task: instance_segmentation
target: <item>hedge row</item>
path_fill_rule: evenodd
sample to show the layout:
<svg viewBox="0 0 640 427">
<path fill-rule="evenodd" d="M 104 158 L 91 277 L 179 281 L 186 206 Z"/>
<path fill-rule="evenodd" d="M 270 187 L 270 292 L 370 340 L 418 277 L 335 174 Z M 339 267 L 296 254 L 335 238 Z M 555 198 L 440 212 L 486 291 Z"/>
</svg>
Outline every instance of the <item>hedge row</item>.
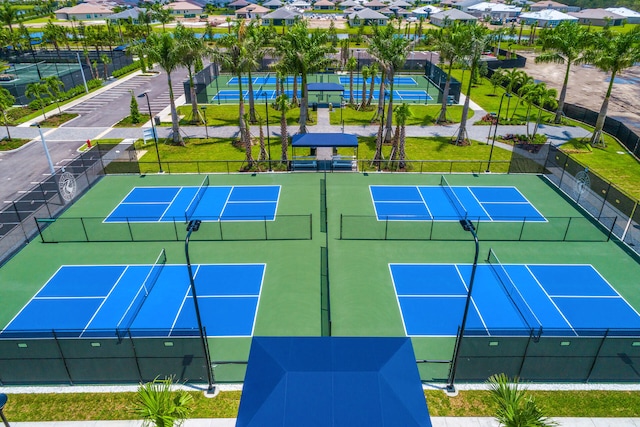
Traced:
<svg viewBox="0 0 640 427">
<path fill-rule="evenodd" d="M 112 75 L 115 79 L 116 78 L 120 77 L 129 73 L 137 70 L 141 68 L 141 62 L 138 60 L 129 65 L 113 71 Z"/>
</svg>

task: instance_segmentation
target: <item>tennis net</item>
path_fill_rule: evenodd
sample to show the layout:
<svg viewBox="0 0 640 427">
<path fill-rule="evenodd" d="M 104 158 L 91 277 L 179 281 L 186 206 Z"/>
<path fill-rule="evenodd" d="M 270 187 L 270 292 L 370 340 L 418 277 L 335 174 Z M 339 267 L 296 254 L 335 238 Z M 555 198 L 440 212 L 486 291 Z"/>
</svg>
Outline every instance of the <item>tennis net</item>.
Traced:
<svg viewBox="0 0 640 427">
<path fill-rule="evenodd" d="M 542 325 L 522 294 L 515 284 L 502 264 L 497 257 L 493 249 L 490 249 L 487 261 L 493 269 L 504 289 L 507 295 L 512 301 L 515 307 L 527 325 L 532 329 L 541 330 Z"/>
<path fill-rule="evenodd" d="M 121 339 L 130 327 L 140 310 L 144 302 L 156 283 L 166 263 L 167 259 L 165 249 L 163 248 L 144 280 L 130 304 L 118 323 L 116 329 L 118 335 Z"/>
<path fill-rule="evenodd" d="M 185 211 L 185 217 L 186 223 L 190 221 L 198 206 L 206 190 L 209 185 L 209 176 L 207 175 L 200 186 L 190 203 Z"/>
<path fill-rule="evenodd" d="M 463 204 L 462 204 L 460 200 L 453 190 L 444 176 L 441 176 L 441 180 L 440 184 L 451 203 L 454 207 L 457 212 L 460 219 L 466 219 L 468 215 L 467 211 Z"/>
</svg>

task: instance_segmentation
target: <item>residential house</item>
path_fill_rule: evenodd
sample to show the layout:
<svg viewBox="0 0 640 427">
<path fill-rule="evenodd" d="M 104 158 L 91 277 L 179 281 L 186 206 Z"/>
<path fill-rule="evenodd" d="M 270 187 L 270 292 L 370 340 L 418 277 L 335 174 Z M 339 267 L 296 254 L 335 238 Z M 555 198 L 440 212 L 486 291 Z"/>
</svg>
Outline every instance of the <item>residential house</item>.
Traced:
<svg viewBox="0 0 640 427">
<path fill-rule="evenodd" d="M 577 18 L 579 23 L 584 25 L 605 26 L 619 26 L 624 24 L 625 17 L 603 9 L 584 9 L 578 12 L 570 12 L 569 14 Z"/>
<path fill-rule="evenodd" d="M 195 16 L 203 13 L 203 9 L 202 7 L 189 2 L 183 1 L 177 1 L 179 2 L 169 3 L 163 6 L 162 8 L 170 11 L 172 15 Z"/>
<path fill-rule="evenodd" d="M 127 9 L 118 13 L 107 16 L 105 19 L 113 23 L 116 23 L 125 21 L 129 21 L 134 24 L 139 24 L 140 21 L 138 17 L 146 12 L 142 9 L 137 7 L 133 7 L 135 8 Z"/>
<path fill-rule="evenodd" d="M 399 17 L 404 19 L 411 15 L 411 12 L 401 7 L 395 5 L 391 5 L 389 6 L 379 10 L 378 11 L 386 16 L 393 17 Z"/>
<path fill-rule="evenodd" d="M 580 10 L 580 7 L 574 6 L 570 6 L 551 0 L 543 0 L 530 5 L 530 11 L 533 12 L 540 11 L 548 9 L 555 10 L 565 13 L 572 12 L 576 12 Z"/>
<path fill-rule="evenodd" d="M 441 27 L 445 27 L 450 25 L 454 22 L 471 23 L 477 22 L 477 18 L 474 16 L 462 11 L 455 9 L 449 9 L 436 13 L 432 14 L 430 18 L 430 23 L 436 26 Z"/>
<path fill-rule="evenodd" d="M 415 9 L 412 12 L 413 16 L 417 18 L 423 17 L 427 19 L 432 15 L 432 14 L 437 13 L 442 11 L 442 9 L 435 6 L 430 5 L 426 5 Z"/>
<path fill-rule="evenodd" d="M 552 9 L 546 9 L 541 11 L 521 13 L 519 17 L 520 22 L 526 25 L 536 25 L 536 26 L 552 28 L 565 21 L 576 21 L 579 19 L 577 18 L 562 12 Z"/>
<path fill-rule="evenodd" d="M 363 4 L 364 7 L 373 10 L 379 10 L 385 8 L 387 5 L 379 0 L 371 0 L 371 1 L 364 3 Z"/>
<path fill-rule="evenodd" d="M 265 7 L 255 4 L 251 4 L 243 8 L 236 10 L 235 15 L 236 19 L 250 19 L 259 18 L 268 13 L 272 11 Z"/>
<path fill-rule="evenodd" d="M 349 24 L 353 27 L 365 26 L 378 25 L 382 26 L 386 24 L 389 18 L 381 13 L 379 12 L 365 7 L 361 10 L 353 12 L 348 15 Z"/>
<path fill-rule="evenodd" d="M 630 9 L 623 7 L 614 7 L 612 8 L 606 8 L 605 10 L 616 14 L 624 17 L 629 24 L 640 24 L 640 13 Z"/>
<path fill-rule="evenodd" d="M 346 0 L 338 4 L 338 8 L 342 10 L 346 10 L 348 9 L 359 5 L 360 4 L 353 0 Z"/>
<path fill-rule="evenodd" d="M 467 12 L 481 19 L 487 19 L 485 20 L 507 22 L 514 21 L 520 15 L 522 8 L 520 7 L 498 3 L 483 2 L 468 7 Z"/>
<path fill-rule="evenodd" d="M 289 26 L 293 25 L 296 21 L 303 18 L 303 14 L 299 11 L 295 9 L 288 6 L 285 6 L 270 13 L 266 14 L 262 16 L 262 24 L 266 26 L 272 25 L 277 26 Z"/>
<path fill-rule="evenodd" d="M 113 14 L 113 10 L 105 6 L 88 3 L 81 3 L 75 6 L 62 8 L 55 11 L 56 19 L 65 20 L 71 20 L 74 18 L 81 21 L 85 20 L 104 19 Z"/>
<path fill-rule="evenodd" d="M 295 0 L 294 2 L 290 3 L 290 6 L 296 8 L 304 10 L 311 8 L 311 4 L 304 0 Z"/>
<path fill-rule="evenodd" d="M 278 0 L 270 0 L 262 4 L 263 6 L 268 8 L 271 10 L 275 10 L 283 6 L 284 3 L 282 1 Z"/>
<path fill-rule="evenodd" d="M 329 0 L 319 0 L 314 3 L 313 8 L 315 10 L 333 10 L 336 8 L 335 3 Z"/>
<path fill-rule="evenodd" d="M 234 10 L 238 10 L 243 8 L 253 3 L 251 3 L 245 0 L 237 0 L 233 1 L 227 5 L 228 8 Z"/>
</svg>

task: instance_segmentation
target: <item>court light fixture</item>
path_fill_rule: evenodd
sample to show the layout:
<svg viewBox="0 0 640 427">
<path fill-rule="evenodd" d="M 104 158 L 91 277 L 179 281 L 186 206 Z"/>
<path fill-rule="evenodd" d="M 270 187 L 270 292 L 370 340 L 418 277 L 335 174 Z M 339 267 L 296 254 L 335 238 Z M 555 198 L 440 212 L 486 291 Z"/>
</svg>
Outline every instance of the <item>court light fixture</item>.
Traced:
<svg viewBox="0 0 640 427">
<path fill-rule="evenodd" d="M 455 380 L 461 343 L 464 336 L 464 331 L 466 326 L 472 293 L 479 255 L 479 242 L 474 224 L 468 219 L 466 218 L 459 221 L 463 230 L 471 233 L 473 237 L 475 245 L 475 253 L 465 304 L 462 320 L 457 335 L 450 369 L 447 382 L 446 389 L 447 393 L 454 394 L 456 393 L 455 386 Z"/>
<path fill-rule="evenodd" d="M 148 91 L 146 91 L 137 96 L 139 98 L 146 98 L 152 129 L 157 157 L 159 169 L 159 173 L 164 173 L 161 162 L 159 153 L 158 144 L 158 138 L 155 125 L 154 124 L 154 118 L 152 114 L 148 93 Z"/>
<path fill-rule="evenodd" d="M 212 368 L 207 340 L 202 323 L 197 296 L 193 272 L 190 260 L 189 251 L 189 244 L 191 233 L 198 231 L 202 221 L 197 219 L 189 221 L 186 229 L 187 233 L 185 239 L 185 253 L 187 265 L 191 291 L 193 298 L 194 306 L 199 333 L 203 349 L 208 382 L 208 386 L 206 394 L 211 395 L 215 394 L 215 380 Z"/>
</svg>

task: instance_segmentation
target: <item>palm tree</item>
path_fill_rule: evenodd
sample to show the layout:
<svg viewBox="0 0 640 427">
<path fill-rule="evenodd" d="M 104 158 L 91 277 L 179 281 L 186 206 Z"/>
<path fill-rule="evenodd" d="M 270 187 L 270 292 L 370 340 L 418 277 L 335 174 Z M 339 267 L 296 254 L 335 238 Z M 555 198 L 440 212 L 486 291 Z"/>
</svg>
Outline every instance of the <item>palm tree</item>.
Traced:
<svg viewBox="0 0 640 427">
<path fill-rule="evenodd" d="M 595 128 L 590 140 L 591 144 L 594 145 L 603 142 L 602 132 L 607 114 L 608 105 L 616 75 L 620 72 L 634 65 L 635 63 L 640 61 L 640 27 L 636 26 L 629 33 L 613 33 L 608 29 L 603 30 L 594 37 L 594 43 L 585 55 L 588 62 L 594 65 L 601 70 L 610 74 L 608 88 L 597 119 Z"/>
<path fill-rule="evenodd" d="M 280 119 L 281 149 L 281 163 L 286 164 L 288 160 L 288 134 L 286 114 L 289 107 L 288 98 L 286 94 L 282 94 L 276 99 L 276 103 L 281 114 Z"/>
<path fill-rule="evenodd" d="M 374 62 L 369 67 L 369 73 L 371 80 L 370 88 L 369 90 L 369 94 L 366 105 L 368 107 L 370 106 L 372 101 L 373 95 L 375 88 L 375 82 L 376 78 L 378 75 L 378 64 Z"/>
<path fill-rule="evenodd" d="M 181 426 L 191 411 L 191 406 L 193 399 L 191 395 L 184 390 L 172 390 L 172 380 L 170 377 L 163 379 L 157 378 L 151 382 L 140 385 L 136 393 L 135 398 L 136 407 L 134 411 L 137 416 L 141 417 L 144 421 L 144 426 L 167 427 Z"/>
<path fill-rule="evenodd" d="M 208 49 L 203 40 L 196 37 L 193 30 L 185 27 L 179 23 L 176 28 L 174 35 L 177 40 L 181 50 L 180 55 L 181 64 L 187 68 L 188 73 L 192 112 L 192 123 L 198 123 L 198 106 L 196 92 L 193 78 L 196 63 L 204 56 L 208 54 Z"/>
<path fill-rule="evenodd" d="M 558 124 L 561 120 L 568 84 L 571 66 L 574 64 L 579 65 L 585 63 L 584 53 L 591 42 L 592 34 L 584 27 L 576 22 L 567 21 L 563 21 L 555 28 L 543 31 L 540 36 L 543 46 L 543 53 L 534 58 L 536 63 L 557 63 L 566 65 L 563 85 L 561 91 L 555 118 L 554 123 Z"/>
<path fill-rule="evenodd" d="M 519 86 L 516 92 L 518 94 L 518 98 L 510 119 L 513 120 L 517 112 L 520 103 L 523 98 L 523 92 L 526 93 L 529 89 L 524 89 L 531 86 L 535 86 L 535 82 L 533 78 L 525 73 L 519 82 Z"/>
<path fill-rule="evenodd" d="M 101 61 L 103 65 L 104 80 L 106 81 L 108 78 L 108 64 L 112 63 L 110 57 L 106 54 L 102 54 L 100 57 Z"/>
<path fill-rule="evenodd" d="M 61 96 L 62 90 L 64 87 L 64 83 L 60 80 L 58 76 L 53 75 L 53 76 L 44 77 L 43 81 L 46 85 L 48 89 L 49 94 L 53 97 L 55 101 L 60 114 L 62 114 L 59 103 L 59 100 Z"/>
<path fill-rule="evenodd" d="M 505 89 L 507 93 L 512 93 L 516 91 L 522 85 L 524 77 L 527 76 L 525 72 L 514 68 L 508 71 L 504 70 L 502 72 L 502 78 L 505 85 Z M 508 114 L 510 107 L 511 98 L 508 98 L 507 105 L 505 113 L 505 117 L 508 117 Z"/>
<path fill-rule="evenodd" d="M 13 105 L 15 101 L 15 96 L 14 98 L 6 88 L 0 87 L 0 112 L 2 113 L 7 134 L 7 138 L 10 142 L 12 138 L 9 131 L 8 121 L 6 113 Z"/>
<path fill-rule="evenodd" d="M 446 116 L 453 64 L 459 59 L 462 48 L 466 42 L 463 32 L 465 24 L 456 21 L 433 34 L 436 50 L 439 51 L 441 61 L 447 66 L 447 77 L 443 91 L 440 112 L 435 122 L 439 124 L 447 121 L 447 114 Z"/>
<path fill-rule="evenodd" d="M 245 115 L 244 92 L 243 94 L 242 76 L 249 67 L 250 60 L 247 51 L 248 51 L 247 44 L 251 42 L 246 35 L 246 26 L 243 20 L 239 22 L 232 35 L 226 34 L 218 42 L 223 49 L 216 50 L 213 54 L 214 61 L 220 63 L 230 71 L 238 80 L 239 102 L 239 119 L 240 139 L 245 148 L 246 161 L 250 169 L 253 165 L 254 161 L 252 156 L 250 135 L 244 119 Z"/>
<path fill-rule="evenodd" d="M 50 95 L 49 89 L 47 85 L 41 82 L 37 82 L 35 83 L 31 83 L 26 86 L 25 95 L 28 97 L 32 97 L 36 99 L 42 110 L 43 116 L 46 121 L 47 118 L 45 112 L 45 104 L 43 101 L 43 97 Z"/>
<path fill-rule="evenodd" d="M 354 89 L 354 72 L 357 67 L 357 60 L 354 56 L 350 56 L 346 63 L 346 68 L 349 72 L 349 92 L 350 90 L 349 102 L 350 106 L 355 104 Z"/>
<path fill-rule="evenodd" d="M 266 161 L 267 157 L 267 153 L 265 143 L 264 132 L 264 128 L 265 120 L 262 116 L 258 116 L 259 134 L 259 153 L 258 162 L 262 162 Z"/>
<path fill-rule="evenodd" d="M 405 159 L 406 156 L 405 151 L 405 139 L 406 134 L 405 129 L 406 122 L 409 117 L 411 117 L 411 112 L 408 104 L 404 103 L 395 107 L 395 112 L 396 122 L 398 130 L 398 168 L 403 170 L 406 166 Z"/>
<path fill-rule="evenodd" d="M 363 66 L 361 70 L 362 86 L 361 101 L 360 105 L 357 109 L 364 109 L 366 104 L 367 82 L 370 76 L 370 68 L 367 66 Z"/>
<path fill-rule="evenodd" d="M 66 40 L 66 35 L 63 27 L 56 25 L 50 20 L 49 20 L 43 30 L 43 39 L 47 41 L 53 45 L 59 58 L 60 56 L 60 42 Z"/>
<path fill-rule="evenodd" d="M 248 40 L 246 44 L 247 62 L 248 90 L 249 104 L 249 115 L 251 123 L 256 123 L 256 119 L 255 104 L 253 86 L 252 71 L 259 68 L 267 50 L 266 46 L 269 41 L 269 32 L 268 28 L 260 25 L 255 21 L 252 20 L 246 27 L 246 36 Z"/>
<path fill-rule="evenodd" d="M 151 62 L 156 63 L 166 72 L 172 121 L 172 137 L 174 143 L 184 145 L 180 132 L 177 112 L 173 90 L 171 77 L 171 73 L 177 69 L 181 64 L 181 59 L 180 55 L 182 50 L 179 45 L 178 41 L 169 33 L 151 33 L 146 40 L 147 51 L 146 49 L 147 56 Z"/>
<path fill-rule="evenodd" d="M 328 32 L 319 30 L 309 32 L 307 21 L 297 21 L 285 34 L 281 36 L 281 42 L 278 47 L 280 52 L 285 54 L 287 58 L 286 61 L 290 64 L 292 69 L 301 76 L 302 90 L 302 94 L 300 108 L 299 133 L 307 133 L 306 127 L 308 116 L 308 93 L 307 89 L 308 73 L 312 73 L 320 71 L 330 65 L 334 61 L 328 54 L 333 53 L 333 49 L 328 41 Z"/>
<path fill-rule="evenodd" d="M 9 27 L 10 32 L 13 32 L 13 24 L 18 21 L 17 10 L 9 1 L 4 1 L 0 9 L 0 21 L 5 25 Z"/>
<path fill-rule="evenodd" d="M 543 415 L 541 410 L 537 405 L 533 397 L 529 396 L 524 388 L 519 388 L 519 383 L 516 377 L 511 382 L 505 374 L 492 375 L 488 380 L 489 390 L 494 403 L 498 406 L 495 417 L 498 422 L 505 427 L 548 427 L 558 425 Z"/>
<path fill-rule="evenodd" d="M 391 141 L 393 130 L 392 120 L 393 110 L 393 102 L 394 80 L 395 74 L 405 63 L 412 46 L 412 42 L 403 37 L 397 37 L 395 28 L 389 25 L 381 29 L 374 27 L 374 36 L 371 41 L 369 52 L 378 62 L 383 69 L 386 78 L 389 82 L 389 98 L 387 114 L 386 131 L 384 138 L 386 142 Z"/>
<path fill-rule="evenodd" d="M 465 98 L 459 131 L 455 139 L 455 145 L 463 145 L 468 143 L 466 125 L 468 116 L 471 91 L 473 83 L 473 76 L 479 66 L 482 55 L 489 41 L 491 36 L 485 27 L 477 25 L 469 25 L 464 28 L 463 32 L 467 34 L 468 43 L 464 46 L 465 50 L 462 52 L 471 68 L 470 75 Z"/>
</svg>

